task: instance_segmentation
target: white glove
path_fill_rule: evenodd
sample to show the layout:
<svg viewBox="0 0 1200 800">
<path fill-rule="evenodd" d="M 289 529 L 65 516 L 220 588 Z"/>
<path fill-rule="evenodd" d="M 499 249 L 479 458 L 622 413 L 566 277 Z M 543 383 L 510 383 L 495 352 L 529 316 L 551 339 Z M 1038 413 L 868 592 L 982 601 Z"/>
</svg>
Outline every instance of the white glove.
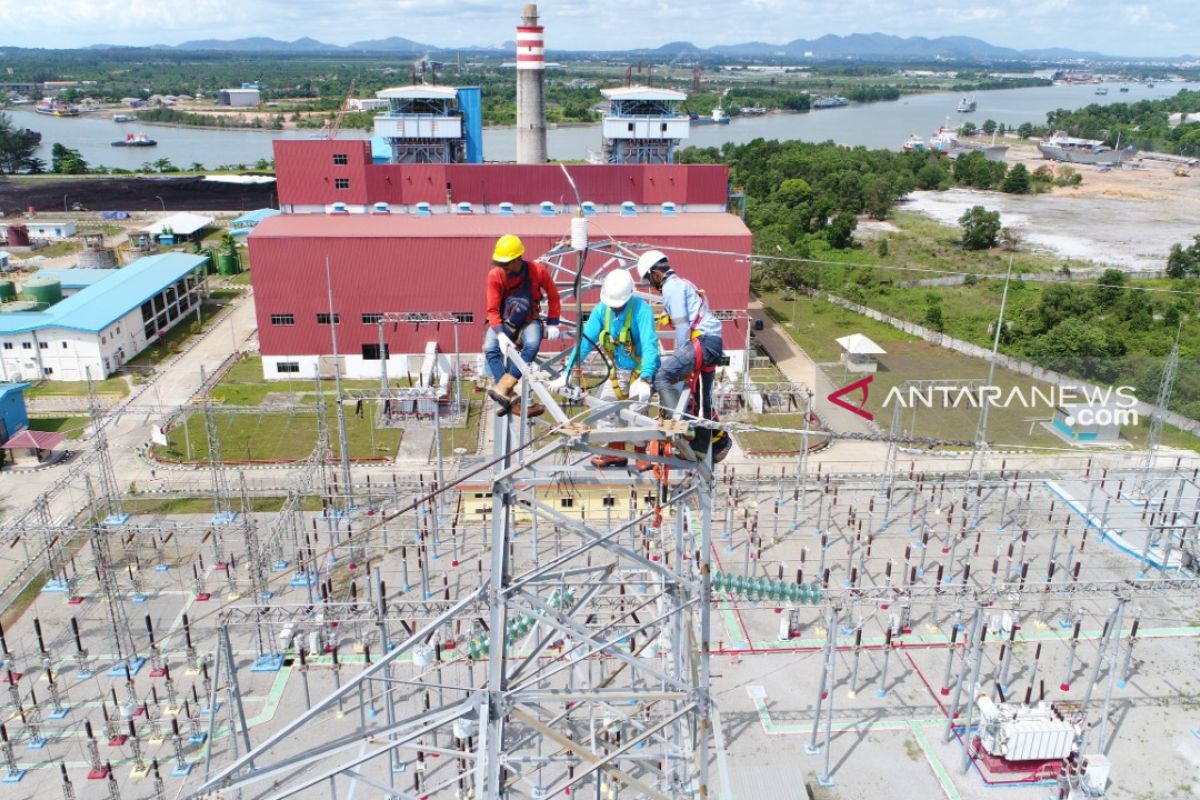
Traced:
<svg viewBox="0 0 1200 800">
<path fill-rule="evenodd" d="M 559 325 L 546 325 L 545 338 L 549 341 L 554 341 L 559 339 L 562 335 Z"/>
<path fill-rule="evenodd" d="M 552 392 L 561 393 L 565 388 L 568 376 L 567 371 L 564 370 L 558 377 L 549 382 L 548 387 Z"/>
<path fill-rule="evenodd" d="M 629 389 L 629 398 L 643 403 L 650 401 L 652 391 L 651 387 L 645 380 L 638 378 L 631 383 Z"/>
</svg>

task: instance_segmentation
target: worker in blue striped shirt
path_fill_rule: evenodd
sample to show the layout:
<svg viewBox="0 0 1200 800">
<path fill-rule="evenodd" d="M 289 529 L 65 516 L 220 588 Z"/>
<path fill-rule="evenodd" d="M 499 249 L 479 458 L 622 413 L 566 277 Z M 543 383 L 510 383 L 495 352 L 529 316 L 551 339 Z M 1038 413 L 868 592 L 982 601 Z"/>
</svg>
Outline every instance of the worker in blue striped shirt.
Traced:
<svg viewBox="0 0 1200 800">
<path fill-rule="evenodd" d="M 674 330 L 675 351 L 664 358 L 655 377 L 655 388 L 659 391 L 661 405 L 671 413 L 677 408 L 685 380 L 690 383 L 692 407 L 684 411 L 706 420 L 714 420 L 711 397 L 716 369 L 724 354 L 721 321 L 715 317 L 702 294 L 692 283 L 677 275 L 665 254 L 657 250 L 650 250 L 641 255 L 636 266 L 639 276 L 662 295 L 665 314 Z M 713 463 L 719 463 L 728 453 L 731 443 L 727 434 L 719 431 L 715 437 L 709 428 L 697 428 L 691 447 L 702 458 L 712 444 Z"/>
</svg>

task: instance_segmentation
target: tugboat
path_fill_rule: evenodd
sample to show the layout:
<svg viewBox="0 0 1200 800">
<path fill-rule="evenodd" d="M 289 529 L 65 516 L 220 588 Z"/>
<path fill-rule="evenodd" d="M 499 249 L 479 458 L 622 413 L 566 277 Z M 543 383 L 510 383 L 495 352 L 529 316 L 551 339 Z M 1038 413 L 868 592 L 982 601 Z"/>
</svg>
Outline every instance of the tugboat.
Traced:
<svg viewBox="0 0 1200 800">
<path fill-rule="evenodd" d="M 829 97 L 822 97 L 812 101 L 810 108 L 815 109 L 824 109 L 841 107 L 849 105 L 849 101 L 847 98 L 839 96 L 831 96 Z"/>
<path fill-rule="evenodd" d="M 81 110 L 76 106 L 69 105 L 60 101 L 52 101 L 48 100 L 37 104 L 34 108 L 35 112 L 42 114 L 60 117 L 67 117 L 78 116 Z"/>
<path fill-rule="evenodd" d="M 125 139 L 112 142 L 111 145 L 115 147 L 152 147 L 157 145 L 156 140 L 148 138 L 145 134 L 139 133 L 132 133 L 127 135 Z"/>
<path fill-rule="evenodd" d="M 976 111 L 977 105 L 974 98 L 963 97 L 957 105 L 957 112 L 962 113 L 970 113 Z"/>
<path fill-rule="evenodd" d="M 722 125 L 730 124 L 730 118 L 726 113 L 721 106 L 716 106 L 711 113 L 711 115 L 705 116 L 691 115 L 689 120 L 691 125 L 709 125 L 713 124 Z"/>
<path fill-rule="evenodd" d="M 112 121 L 116 123 L 123 123 L 136 121 L 137 117 L 132 115 L 122 114 L 117 114 L 113 116 Z"/>
</svg>

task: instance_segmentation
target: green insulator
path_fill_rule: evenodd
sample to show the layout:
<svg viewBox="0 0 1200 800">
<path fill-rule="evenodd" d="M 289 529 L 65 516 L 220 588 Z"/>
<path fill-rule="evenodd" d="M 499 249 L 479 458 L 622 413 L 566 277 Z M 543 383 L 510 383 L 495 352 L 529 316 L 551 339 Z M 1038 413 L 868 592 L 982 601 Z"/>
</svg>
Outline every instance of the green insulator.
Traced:
<svg viewBox="0 0 1200 800">
<path fill-rule="evenodd" d="M 719 572 L 714 573 L 711 580 L 711 587 L 714 592 L 721 592 L 725 591 L 725 573 Z"/>
<path fill-rule="evenodd" d="M 800 593 L 800 585 L 792 583 L 786 587 L 786 597 L 790 602 L 794 603 L 799 599 Z"/>
<path fill-rule="evenodd" d="M 800 603 L 809 603 L 809 593 L 807 584 L 802 584 L 799 586 L 798 599 Z"/>
<path fill-rule="evenodd" d="M 747 587 L 746 582 L 743 576 L 739 575 L 734 578 L 733 585 L 733 593 L 737 595 L 745 595 Z"/>
<path fill-rule="evenodd" d="M 814 582 L 809 587 L 810 602 L 815 605 L 821 601 L 821 590 L 820 585 Z"/>
</svg>

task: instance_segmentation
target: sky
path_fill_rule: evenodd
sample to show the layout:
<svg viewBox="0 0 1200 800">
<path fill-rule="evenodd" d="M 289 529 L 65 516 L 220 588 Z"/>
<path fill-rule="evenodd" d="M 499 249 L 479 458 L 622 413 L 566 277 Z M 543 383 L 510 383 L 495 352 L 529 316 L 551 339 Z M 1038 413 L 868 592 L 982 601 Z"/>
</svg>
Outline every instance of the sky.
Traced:
<svg viewBox="0 0 1200 800">
<path fill-rule="evenodd" d="M 1015 49 L 1059 47 L 1129 56 L 1168 56 L 1200 52 L 1200 4 L 1194 0 L 1155 0 L 1148 2 L 1109 0 L 1042 0 L 1029 4 L 1003 4 L 993 0 L 633 0 L 601 4 L 585 0 L 540 3 L 548 48 L 618 50 L 657 46 L 672 41 L 690 41 L 702 47 L 756 41 L 782 44 L 798 38 L 813 39 L 825 34 L 882 33 L 904 36 L 968 35 Z M 0 45 L 70 48 L 99 43 L 126 45 L 174 44 L 191 39 L 261 36 L 290 40 L 306 36 L 334 44 L 397 36 L 448 48 L 497 45 L 513 39 L 522 3 L 501 4 L 476 0 L 79 0 L 0 0 Z"/>
</svg>

